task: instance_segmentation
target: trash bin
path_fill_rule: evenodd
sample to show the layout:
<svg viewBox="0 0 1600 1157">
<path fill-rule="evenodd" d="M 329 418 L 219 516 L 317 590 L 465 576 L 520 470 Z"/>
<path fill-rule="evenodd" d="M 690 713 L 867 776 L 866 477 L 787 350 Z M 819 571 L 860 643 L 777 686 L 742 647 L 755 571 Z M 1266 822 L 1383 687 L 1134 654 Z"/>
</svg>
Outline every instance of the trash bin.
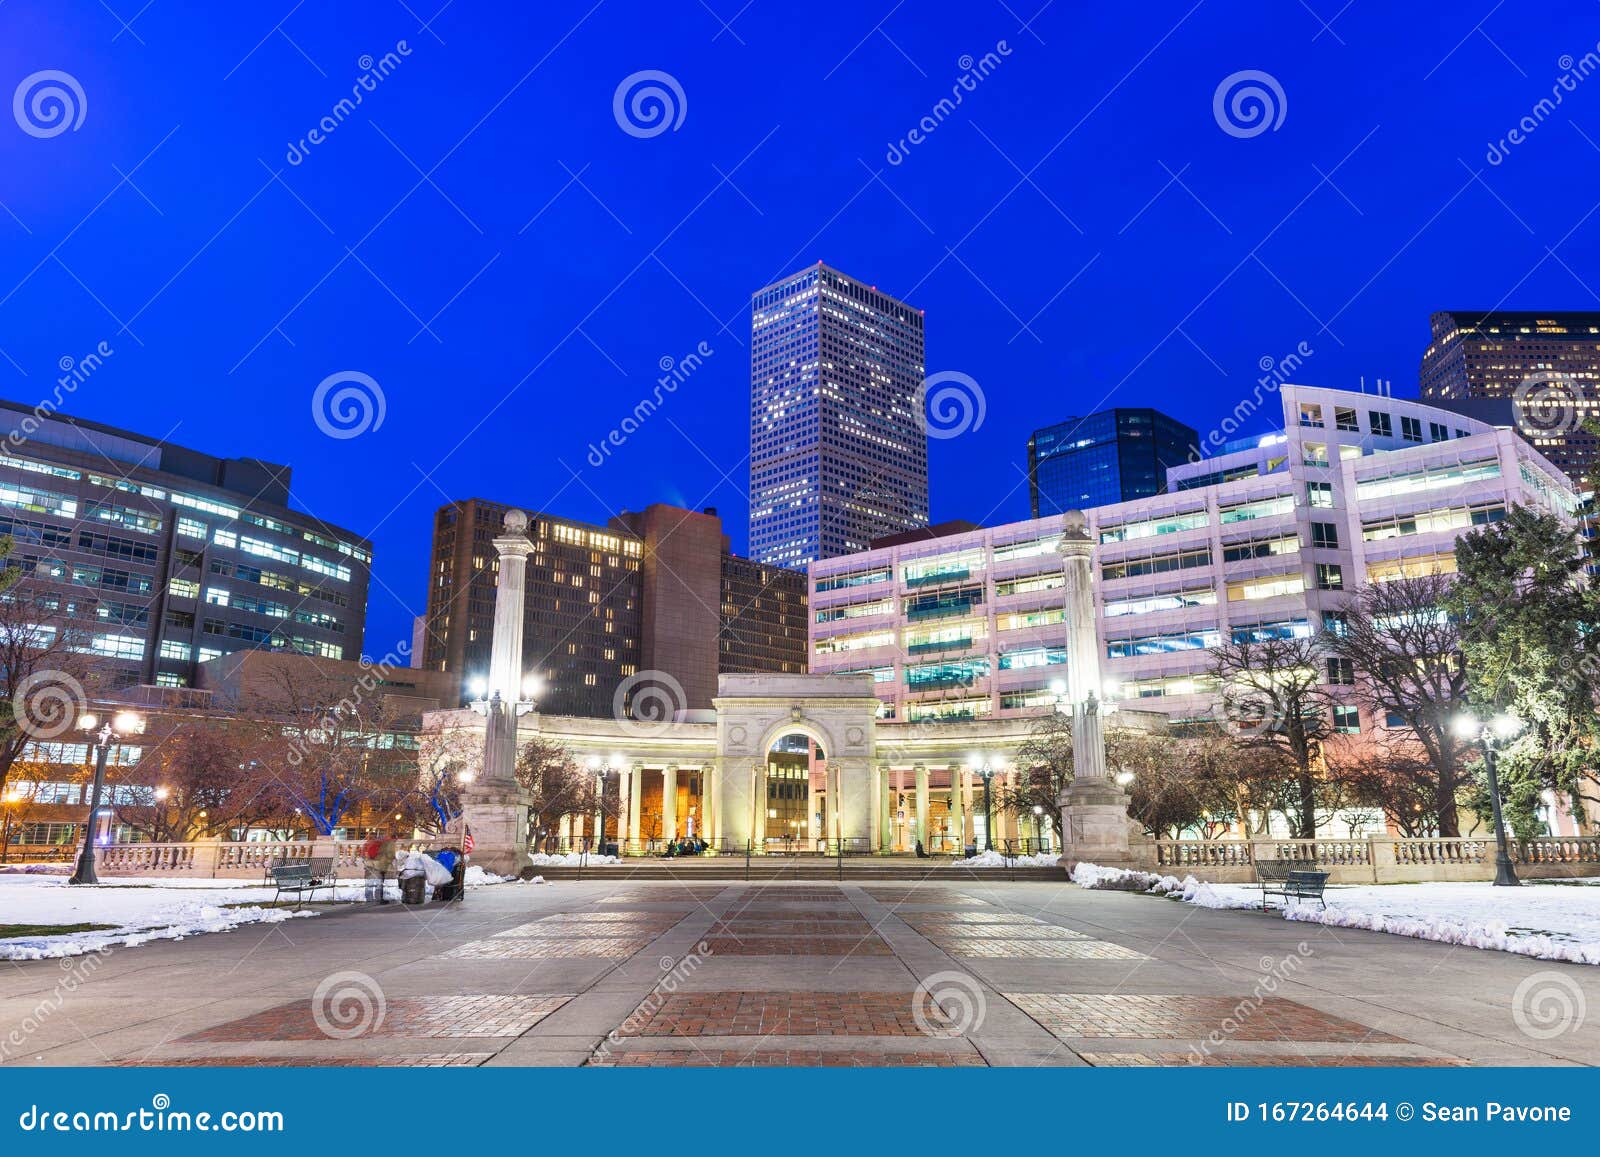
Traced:
<svg viewBox="0 0 1600 1157">
<path fill-rule="evenodd" d="M 401 901 L 406 905 L 419 905 L 424 903 L 426 895 L 426 879 L 421 874 L 400 879 Z"/>
</svg>

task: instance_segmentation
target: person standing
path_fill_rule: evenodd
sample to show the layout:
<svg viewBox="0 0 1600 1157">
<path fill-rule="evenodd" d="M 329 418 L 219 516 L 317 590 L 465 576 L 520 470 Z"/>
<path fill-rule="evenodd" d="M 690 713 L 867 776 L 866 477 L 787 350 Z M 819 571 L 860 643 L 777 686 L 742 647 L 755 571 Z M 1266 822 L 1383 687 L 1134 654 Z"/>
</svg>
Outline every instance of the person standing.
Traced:
<svg viewBox="0 0 1600 1157">
<path fill-rule="evenodd" d="M 384 905 L 390 902 L 385 895 L 385 883 L 387 875 L 393 870 L 397 852 L 395 837 L 391 836 L 374 836 L 363 848 L 363 855 L 366 878 L 366 900 Z"/>
</svg>

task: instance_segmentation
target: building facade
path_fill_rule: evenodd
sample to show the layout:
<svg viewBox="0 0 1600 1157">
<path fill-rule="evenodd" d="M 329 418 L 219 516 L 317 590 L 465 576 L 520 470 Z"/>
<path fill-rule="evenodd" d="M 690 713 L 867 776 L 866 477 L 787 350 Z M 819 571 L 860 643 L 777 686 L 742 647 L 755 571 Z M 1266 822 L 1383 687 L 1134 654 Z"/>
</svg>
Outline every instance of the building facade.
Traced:
<svg viewBox="0 0 1600 1157">
<path fill-rule="evenodd" d="M 629 708 L 630 687 L 664 683 L 677 710 L 709 710 L 719 674 L 726 672 L 803 673 L 807 641 L 806 588 L 803 574 L 732 555 L 715 510 L 696 512 L 657 503 L 639 512 L 625 512 L 602 527 L 542 514 L 532 515 L 527 533 L 534 546 L 527 560 L 523 653 L 524 668 L 541 681 L 540 711 L 579 717 L 605 717 Z M 473 499 L 444 506 L 436 514 L 427 611 L 422 630 L 421 665 L 452 673 L 462 689 L 489 670 L 498 564 L 492 544 L 511 506 Z"/>
<path fill-rule="evenodd" d="M 1513 433 L 1413 401 L 1288 385 L 1281 390 L 1284 431 L 1169 472 L 1168 494 L 1092 509 L 1088 521 L 1095 544 L 1097 629 L 1112 697 L 1183 720 L 1215 717 L 1210 650 L 1226 638 L 1302 636 L 1318 631 L 1360 585 L 1403 575 L 1453 571 L 1455 537 L 1472 527 L 1500 519 L 1513 503 L 1573 514 L 1578 500 L 1560 471 Z M 1066 660 L 1062 565 L 1056 551 L 1063 519 L 1054 516 L 821 562 L 811 570 L 812 671 L 871 673 L 884 716 L 909 723 L 1028 715 L 1052 708 Z M 1349 732 L 1371 724 L 1353 702 L 1339 709 L 1336 727 Z M 1327 678 L 1334 697 L 1348 680 L 1331 668 Z"/>
<path fill-rule="evenodd" d="M 1586 419 L 1600 417 L 1600 311 L 1538 313 L 1509 311 L 1441 311 L 1430 316 L 1432 340 L 1424 352 L 1420 370 L 1420 396 L 1448 408 L 1495 424 L 1514 424 L 1523 436 L 1573 480 L 1581 481 L 1600 453 L 1600 440 L 1580 427 Z"/>
<path fill-rule="evenodd" d="M 750 555 L 761 563 L 799 569 L 815 560 L 864 550 L 874 538 L 928 524 L 927 437 L 919 409 L 924 370 L 923 312 L 821 264 L 755 292 L 752 303 L 750 510 Z"/>
<path fill-rule="evenodd" d="M 1166 490 L 1168 469 L 1181 465 L 1197 453 L 1198 435 L 1192 428 L 1152 408 L 1114 408 L 1084 417 L 1073 417 L 1033 432 L 1028 444 L 1030 501 L 1033 518 L 1153 496 Z"/>
<path fill-rule="evenodd" d="M 129 684 L 193 687 L 198 665 L 237 650 L 263 649 L 336 659 L 358 659 L 362 653 L 371 552 L 368 540 L 289 507 L 291 468 L 255 459 L 219 458 L 125 430 L 0 401 L 0 533 L 14 542 L 7 566 L 20 566 L 60 595 L 51 604 L 82 638 L 106 690 Z"/>
</svg>

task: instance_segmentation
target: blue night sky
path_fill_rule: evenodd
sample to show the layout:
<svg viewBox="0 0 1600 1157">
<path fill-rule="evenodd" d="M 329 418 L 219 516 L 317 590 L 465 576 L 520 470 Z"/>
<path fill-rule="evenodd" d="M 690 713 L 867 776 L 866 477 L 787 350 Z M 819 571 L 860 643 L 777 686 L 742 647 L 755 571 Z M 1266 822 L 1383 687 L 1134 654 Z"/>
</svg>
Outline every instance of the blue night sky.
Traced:
<svg viewBox="0 0 1600 1157">
<path fill-rule="evenodd" d="M 0 1 L 0 97 L 43 69 L 69 73 L 84 93 L 82 124 L 52 137 L 0 115 L 0 396 L 31 404 L 52 394 L 60 362 L 107 344 L 115 353 L 66 400 L 65 411 L 219 453 L 292 463 L 297 505 L 376 541 L 367 651 L 384 654 L 423 609 L 431 515 L 445 500 L 481 495 L 594 522 L 653 501 L 720 508 L 737 550 L 745 545 L 748 426 L 749 293 L 819 258 L 927 310 L 927 371 L 968 373 L 983 389 L 982 427 L 930 446 L 933 517 L 999 522 L 1027 517 L 1026 438 L 1034 427 L 1109 404 L 1154 404 L 1206 431 L 1253 389 L 1261 361 L 1310 347 L 1299 381 L 1346 388 L 1382 377 L 1411 395 L 1432 309 L 1594 307 L 1600 227 L 1600 74 L 1558 85 L 1600 38 L 1596 3 L 1423 5 L 1334 0 L 1101 4 L 1007 0 L 786 4 L 763 0 L 363 2 Z M 354 438 L 330 439 L 312 418 L 317 384 L 341 370 L 370 375 L 385 397 L 383 424 Z M 623 132 L 612 108 L 619 82 L 646 69 L 670 74 L 684 93 L 681 125 L 652 137 Z M 1225 133 L 1212 111 L 1218 84 L 1246 69 L 1268 73 L 1284 94 L 1282 123 L 1255 136 Z M 714 352 L 599 468 L 588 453 L 653 390 L 659 364 L 704 344 Z M 987 52 L 997 63 L 894 165 L 887 156 Z M 320 142 L 288 155 L 387 52 L 397 63 Z M 1494 165 L 1486 154 L 1527 116 L 1534 127 Z"/>
</svg>

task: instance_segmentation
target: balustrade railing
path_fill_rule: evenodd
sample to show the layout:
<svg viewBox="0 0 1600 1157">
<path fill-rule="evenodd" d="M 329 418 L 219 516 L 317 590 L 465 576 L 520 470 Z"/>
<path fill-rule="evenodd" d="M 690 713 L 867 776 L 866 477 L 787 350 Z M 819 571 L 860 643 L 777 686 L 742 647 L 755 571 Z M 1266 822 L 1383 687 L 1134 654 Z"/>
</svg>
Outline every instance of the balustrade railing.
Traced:
<svg viewBox="0 0 1600 1157">
<path fill-rule="evenodd" d="M 1284 860 L 1333 867 L 1368 868 L 1377 876 L 1391 868 L 1427 868 L 1474 867 L 1493 864 L 1496 843 L 1489 837 L 1373 837 L 1365 839 L 1270 839 L 1156 840 L 1157 866 L 1169 869 L 1249 869 L 1260 860 Z M 1600 837 L 1541 837 L 1509 841 L 1512 859 L 1522 864 L 1600 864 Z"/>
</svg>

